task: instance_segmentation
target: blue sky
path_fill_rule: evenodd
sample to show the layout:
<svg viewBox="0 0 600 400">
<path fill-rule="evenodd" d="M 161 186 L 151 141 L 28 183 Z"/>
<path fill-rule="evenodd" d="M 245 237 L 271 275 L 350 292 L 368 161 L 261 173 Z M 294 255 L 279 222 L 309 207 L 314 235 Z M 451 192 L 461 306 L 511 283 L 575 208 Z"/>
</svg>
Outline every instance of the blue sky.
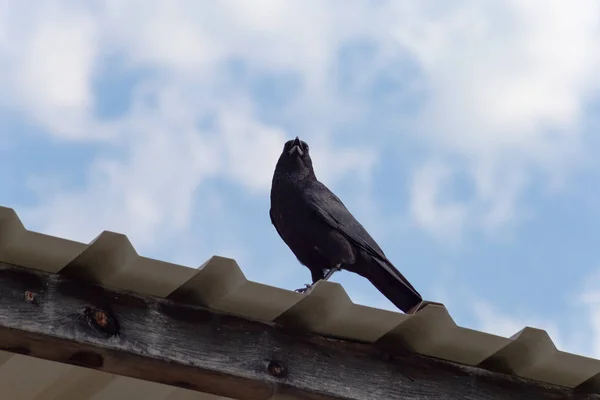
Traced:
<svg viewBox="0 0 600 400">
<path fill-rule="evenodd" d="M 599 117 L 600 9 L 594 0 L 558 1 L 449 1 L 443 8 L 431 1 L 265 1 L 101 1 L 86 5 L 67 1 L 41 0 L 35 9 L 13 1 L 0 8 L 0 153 L 0 204 L 15 208 L 28 228 L 88 243 L 104 229 L 127 234 L 140 254 L 195 267 L 214 254 L 235 258 L 249 279 L 293 290 L 311 278 L 278 237 L 268 218 L 270 181 L 284 141 L 297 135 L 310 144 L 317 176 L 334 190 L 383 247 L 387 255 L 428 299 L 443 302 L 461 325 L 509 336 L 528 325 L 548 330 L 561 349 L 600 357 L 600 252 L 595 239 L 600 235 L 598 137 Z M 391 305 L 365 280 L 346 272 L 335 275 L 355 302 L 389 309 Z"/>
</svg>

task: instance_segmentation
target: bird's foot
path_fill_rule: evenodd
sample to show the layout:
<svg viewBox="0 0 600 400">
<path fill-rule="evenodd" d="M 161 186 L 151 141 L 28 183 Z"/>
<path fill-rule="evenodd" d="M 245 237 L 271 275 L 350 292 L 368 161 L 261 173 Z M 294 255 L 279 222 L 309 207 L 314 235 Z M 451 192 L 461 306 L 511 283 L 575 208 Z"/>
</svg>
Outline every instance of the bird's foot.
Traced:
<svg viewBox="0 0 600 400">
<path fill-rule="evenodd" d="M 310 284 L 305 284 L 305 287 L 301 288 L 295 290 L 295 292 L 301 293 L 305 293 L 306 291 L 312 287 L 312 285 Z"/>
</svg>

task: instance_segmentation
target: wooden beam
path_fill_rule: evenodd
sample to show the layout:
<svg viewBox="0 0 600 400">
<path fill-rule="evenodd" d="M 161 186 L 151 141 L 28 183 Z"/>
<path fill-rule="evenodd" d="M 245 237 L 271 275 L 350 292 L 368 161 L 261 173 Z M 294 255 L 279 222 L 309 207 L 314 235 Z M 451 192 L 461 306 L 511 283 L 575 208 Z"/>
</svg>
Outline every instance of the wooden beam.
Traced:
<svg viewBox="0 0 600 400">
<path fill-rule="evenodd" d="M 69 277 L 0 264 L 0 349 L 50 360 L 66 363 L 242 400 L 291 399 L 321 400 L 330 399 L 463 399 L 468 400 L 517 399 L 600 399 L 598 395 L 572 392 L 568 389 L 530 382 L 510 376 L 458 365 L 396 350 L 384 350 L 373 345 L 349 342 L 296 332 L 284 327 L 250 321 L 167 300 L 114 291 Z"/>
</svg>

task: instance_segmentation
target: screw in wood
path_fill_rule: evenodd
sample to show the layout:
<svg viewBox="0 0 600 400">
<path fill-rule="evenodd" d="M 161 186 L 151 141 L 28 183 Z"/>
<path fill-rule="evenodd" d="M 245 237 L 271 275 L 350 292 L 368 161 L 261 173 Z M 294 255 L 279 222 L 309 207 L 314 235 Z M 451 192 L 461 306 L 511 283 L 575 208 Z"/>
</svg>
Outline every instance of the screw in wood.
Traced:
<svg viewBox="0 0 600 400">
<path fill-rule="evenodd" d="M 31 291 L 25 291 L 24 296 L 26 302 L 34 304 L 37 304 L 37 297 L 35 293 Z"/>
<path fill-rule="evenodd" d="M 273 376 L 277 378 L 283 378 L 287 375 L 287 371 L 284 365 L 277 361 L 270 361 L 267 368 L 269 373 Z"/>
</svg>

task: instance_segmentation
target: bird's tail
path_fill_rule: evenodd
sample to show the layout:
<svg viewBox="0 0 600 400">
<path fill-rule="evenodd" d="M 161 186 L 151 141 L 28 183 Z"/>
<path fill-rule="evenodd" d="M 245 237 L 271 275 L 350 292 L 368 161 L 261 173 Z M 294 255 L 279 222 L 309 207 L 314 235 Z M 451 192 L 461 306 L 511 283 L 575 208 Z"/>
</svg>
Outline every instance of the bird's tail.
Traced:
<svg viewBox="0 0 600 400">
<path fill-rule="evenodd" d="M 389 261 L 373 258 L 374 264 L 368 271 L 365 277 L 391 302 L 397 307 L 405 313 L 417 305 L 422 301 L 422 297 L 414 287 L 410 283 Z"/>
</svg>

